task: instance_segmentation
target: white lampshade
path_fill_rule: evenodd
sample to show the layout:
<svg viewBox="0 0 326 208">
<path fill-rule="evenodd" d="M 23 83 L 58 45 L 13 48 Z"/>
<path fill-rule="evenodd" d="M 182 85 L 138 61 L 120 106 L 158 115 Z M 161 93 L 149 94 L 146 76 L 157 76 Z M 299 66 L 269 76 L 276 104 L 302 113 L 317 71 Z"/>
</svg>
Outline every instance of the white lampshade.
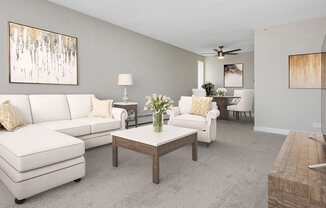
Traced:
<svg viewBox="0 0 326 208">
<path fill-rule="evenodd" d="M 122 85 L 125 86 L 129 85 L 133 85 L 133 79 L 131 74 L 119 74 L 118 83 L 118 85 Z"/>
</svg>

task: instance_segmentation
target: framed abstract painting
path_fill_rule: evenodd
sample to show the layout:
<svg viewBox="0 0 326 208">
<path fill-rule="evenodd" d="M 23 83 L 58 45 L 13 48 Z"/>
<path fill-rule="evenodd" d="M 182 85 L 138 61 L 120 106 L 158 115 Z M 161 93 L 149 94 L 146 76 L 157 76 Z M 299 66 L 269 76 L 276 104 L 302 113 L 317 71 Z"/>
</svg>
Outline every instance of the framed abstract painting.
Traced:
<svg viewBox="0 0 326 208">
<path fill-rule="evenodd" d="M 47 84 L 70 85 L 78 85 L 78 47 L 77 38 L 37 28 L 11 22 L 9 22 L 9 83 L 16 83 Z"/>
<path fill-rule="evenodd" d="M 320 89 L 321 87 L 321 53 L 313 53 L 309 54 L 289 55 L 289 88 L 295 88 L 316 89 Z"/>
<path fill-rule="evenodd" d="M 242 88 L 243 86 L 243 64 L 225 64 L 224 67 L 224 87 L 227 88 Z"/>
</svg>

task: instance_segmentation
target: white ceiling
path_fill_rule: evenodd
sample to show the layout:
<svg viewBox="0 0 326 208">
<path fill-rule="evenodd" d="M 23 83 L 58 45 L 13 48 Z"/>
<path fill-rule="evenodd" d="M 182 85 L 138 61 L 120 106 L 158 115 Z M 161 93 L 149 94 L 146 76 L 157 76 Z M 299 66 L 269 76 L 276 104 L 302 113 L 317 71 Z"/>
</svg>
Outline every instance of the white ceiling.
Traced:
<svg viewBox="0 0 326 208">
<path fill-rule="evenodd" d="M 326 16 L 326 0 L 160 0 L 81 0 L 48 0 L 52 2 L 120 26 L 139 33 L 196 53 L 206 52 L 210 52 L 219 45 L 224 45 L 226 50 L 237 48 L 242 48 L 242 51 L 253 51 L 253 29 L 265 27 L 319 17 Z"/>
</svg>

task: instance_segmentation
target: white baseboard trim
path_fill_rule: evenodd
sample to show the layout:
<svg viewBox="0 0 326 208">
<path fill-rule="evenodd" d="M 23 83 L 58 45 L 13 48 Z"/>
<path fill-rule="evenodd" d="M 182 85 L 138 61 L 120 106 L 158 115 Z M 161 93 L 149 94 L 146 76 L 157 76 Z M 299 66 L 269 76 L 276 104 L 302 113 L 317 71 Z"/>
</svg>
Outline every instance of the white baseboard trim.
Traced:
<svg viewBox="0 0 326 208">
<path fill-rule="evenodd" d="M 289 130 L 287 129 L 269 128 L 271 127 L 254 126 L 254 131 L 257 131 L 271 133 L 284 135 L 288 135 L 289 134 Z"/>
</svg>

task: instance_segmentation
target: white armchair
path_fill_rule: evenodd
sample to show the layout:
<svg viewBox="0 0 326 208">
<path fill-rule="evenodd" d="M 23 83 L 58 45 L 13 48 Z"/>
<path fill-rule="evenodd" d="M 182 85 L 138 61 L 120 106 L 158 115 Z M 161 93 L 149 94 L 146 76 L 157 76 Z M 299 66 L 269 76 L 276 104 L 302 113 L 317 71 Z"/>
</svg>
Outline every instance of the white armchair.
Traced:
<svg viewBox="0 0 326 208">
<path fill-rule="evenodd" d="M 168 124 L 169 125 L 177 126 L 182 127 L 194 129 L 198 129 L 198 138 L 197 136 L 198 141 L 205 142 L 208 146 L 212 142 L 216 140 L 216 125 L 217 119 L 220 113 L 217 107 L 216 102 L 212 102 L 211 109 L 208 113 L 206 117 L 201 116 L 197 115 L 189 114 L 192 104 L 192 97 L 186 96 L 182 96 L 179 102 L 179 107 L 173 107 L 173 109 L 166 112 L 170 117 Z"/>
</svg>

